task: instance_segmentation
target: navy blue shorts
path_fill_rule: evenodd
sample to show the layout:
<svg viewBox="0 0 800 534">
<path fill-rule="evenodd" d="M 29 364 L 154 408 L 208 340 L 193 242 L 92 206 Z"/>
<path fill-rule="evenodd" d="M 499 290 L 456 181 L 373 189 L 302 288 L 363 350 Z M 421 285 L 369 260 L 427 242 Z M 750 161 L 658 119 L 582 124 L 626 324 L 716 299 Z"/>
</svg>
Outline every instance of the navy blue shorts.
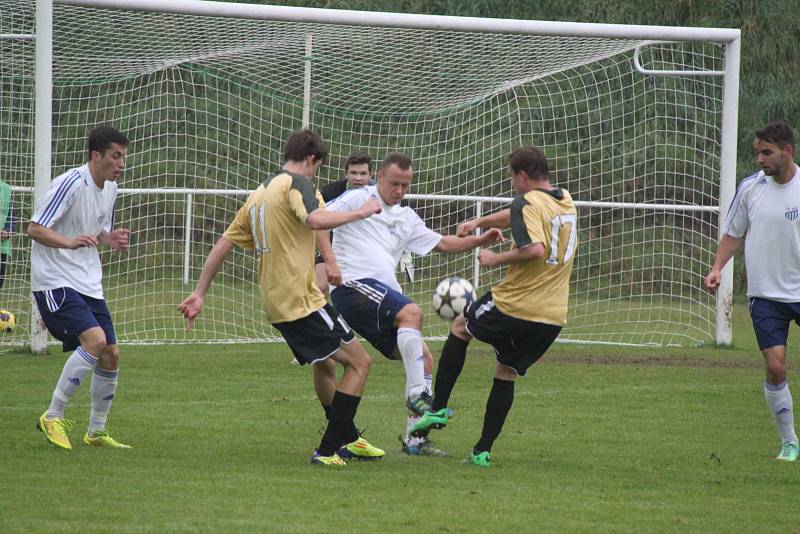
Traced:
<svg viewBox="0 0 800 534">
<path fill-rule="evenodd" d="M 331 292 L 331 298 L 333 305 L 358 334 L 364 337 L 367 341 L 387 358 L 393 358 L 397 344 L 397 329 L 393 323 L 398 312 L 405 306 L 413 302 L 408 297 L 377 280 L 369 278 L 365 278 L 348 282 L 339 286 Z"/>
<path fill-rule="evenodd" d="M 74 351 L 80 344 L 78 335 L 91 328 L 99 326 L 104 330 L 107 345 L 116 344 L 117 340 L 110 313 L 104 299 L 97 299 L 81 294 L 69 287 L 33 292 L 40 314 L 48 330 L 52 336 L 62 342 L 63 352 Z"/>
<path fill-rule="evenodd" d="M 356 338 L 349 326 L 339 313 L 328 304 L 303 318 L 292 321 L 277 323 L 272 325 L 279 330 L 300 364 L 314 363 L 326 359 L 338 351 L 342 344 L 351 342 Z"/>
<path fill-rule="evenodd" d="M 507 315 L 495 306 L 490 291 L 470 305 L 464 311 L 467 331 L 471 336 L 492 346 L 496 353 L 498 362 L 515 369 L 519 376 L 525 376 L 528 368 L 538 361 L 558 336 L 562 326 L 524 320 Z"/>
<path fill-rule="evenodd" d="M 749 304 L 751 318 L 760 349 L 764 349 L 777 346 L 786 346 L 790 322 L 794 321 L 800 326 L 800 303 L 785 303 L 751 296 Z"/>
</svg>

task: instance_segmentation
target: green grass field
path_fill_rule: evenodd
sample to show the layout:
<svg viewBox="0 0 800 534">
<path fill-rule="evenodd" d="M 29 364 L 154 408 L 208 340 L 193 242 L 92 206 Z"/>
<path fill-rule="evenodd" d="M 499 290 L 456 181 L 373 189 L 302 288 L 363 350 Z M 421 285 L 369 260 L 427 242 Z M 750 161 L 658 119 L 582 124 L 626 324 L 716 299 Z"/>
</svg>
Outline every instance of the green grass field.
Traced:
<svg viewBox="0 0 800 534">
<path fill-rule="evenodd" d="M 558 345 L 518 385 L 514 407 L 493 452 L 494 465 L 486 470 L 460 464 L 479 434 L 494 361 L 485 345 L 474 344 L 451 404 L 457 413 L 448 427 L 433 436 L 451 458 L 411 458 L 400 453 L 397 437 L 404 425 L 402 365 L 376 357 L 357 421 L 370 441 L 388 451 L 380 462 L 356 463 L 336 471 L 307 464 L 324 419 L 311 387 L 310 370 L 290 365 L 289 351 L 283 344 L 124 347 L 120 388 L 109 421 L 113 435 L 135 447 L 127 451 L 93 450 L 79 444 L 89 412 L 88 386 L 79 390 L 67 415 L 76 420 L 72 452 L 56 450 L 34 428 L 37 416 L 45 409 L 64 358 L 54 347 L 48 357 L 34 357 L 12 352 L 0 355 L 0 414 L 4 423 L 0 438 L 0 532 L 89 531 L 150 532 L 466 532 L 539 531 L 800 532 L 800 466 L 773 461 L 779 440 L 763 401 L 761 364 L 744 307 L 737 305 L 734 348 L 644 349 Z"/>
</svg>

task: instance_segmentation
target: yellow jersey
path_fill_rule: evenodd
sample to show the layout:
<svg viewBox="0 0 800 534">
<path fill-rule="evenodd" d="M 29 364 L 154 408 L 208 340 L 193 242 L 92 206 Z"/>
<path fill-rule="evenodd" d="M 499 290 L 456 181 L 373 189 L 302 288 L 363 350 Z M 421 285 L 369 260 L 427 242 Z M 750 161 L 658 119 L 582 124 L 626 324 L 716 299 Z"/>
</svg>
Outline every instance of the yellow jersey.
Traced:
<svg viewBox="0 0 800 534">
<path fill-rule="evenodd" d="M 522 263 L 509 265 L 504 279 L 492 289 L 493 300 L 500 311 L 510 316 L 525 320 L 563 326 L 566 321 L 570 277 L 577 246 L 577 213 L 568 190 L 560 189 L 551 190 L 535 189 L 513 199 L 510 209 L 512 248 L 521 248 L 539 243 L 544 245 L 545 253 L 542 258 Z"/>
<path fill-rule="evenodd" d="M 326 300 L 316 283 L 314 272 L 315 232 L 305 225 L 309 213 L 324 206 L 324 202 L 318 190 L 308 177 L 283 171 L 258 187 L 248 198 L 223 236 L 241 248 L 255 250 L 259 257 L 259 277 L 262 300 L 267 318 L 272 323 L 292 321 L 306 316 L 326 305 Z"/>
</svg>

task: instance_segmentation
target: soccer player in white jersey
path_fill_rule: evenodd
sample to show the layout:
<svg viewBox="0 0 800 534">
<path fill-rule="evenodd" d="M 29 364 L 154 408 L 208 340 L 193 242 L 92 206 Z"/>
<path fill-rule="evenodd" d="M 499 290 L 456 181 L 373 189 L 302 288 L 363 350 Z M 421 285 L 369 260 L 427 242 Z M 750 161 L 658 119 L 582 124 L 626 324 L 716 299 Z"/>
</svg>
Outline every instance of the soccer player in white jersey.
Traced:
<svg viewBox="0 0 800 534">
<path fill-rule="evenodd" d="M 457 253 L 504 239 L 499 230 L 493 229 L 479 236 L 444 236 L 429 229 L 412 208 L 400 205 L 413 180 L 412 160 L 404 154 L 393 152 L 386 156 L 379 171 L 376 185 L 347 191 L 327 206 L 330 211 L 348 211 L 372 198 L 380 200 L 383 207 L 381 212 L 369 218 L 348 223 L 333 230 L 333 249 L 343 282 L 330 292 L 332 303 L 349 325 L 387 358 L 402 360 L 406 375 L 405 398 L 409 413 L 405 435 L 402 439 L 404 452 L 414 455 L 445 455 L 424 436 L 410 437 L 408 433 L 422 413 L 430 409 L 430 395 L 433 358 L 421 336 L 423 314 L 420 307 L 403 294 L 395 274 L 400 260 L 406 250 L 424 256 L 433 250 L 444 253 Z"/>
<path fill-rule="evenodd" d="M 745 262 L 747 270 L 749 307 L 754 328 L 765 365 L 764 390 L 767 404 L 781 437 L 781 447 L 776 460 L 795 462 L 798 457 L 798 439 L 794 427 L 793 402 L 787 382 L 786 349 L 790 321 L 800 321 L 800 170 L 794 160 L 795 134 L 788 124 L 776 121 L 757 131 L 753 143 L 757 163 L 763 170 L 741 181 L 722 227 L 723 235 L 718 246 L 714 263 L 704 282 L 707 289 L 715 293 L 720 283 L 722 269 L 734 254 L 741 241 L 745 239 Z"/>
<path fill-rule="evenodd" d="M 53 393 L 49 408 L 40 416 L 37 426 L 53 445 L 65 449 L 72 449 L 68 434 L 74 423 L 64 417 L 71 395 L 93 374 L 90 389 L 91 407 L 88 429 L 83 439 L 85 444 L 97 447 L 130 448 L 112 438 L 106 430 L 106 422 L 118 383 L 120 354 L 111 317 L 103 295 L 102 274 L 98 245 L 124 250 L 128 248 L 129 229 L 113 229 L 114 207 L 117 191 L 116 181 L 124 170 L 128 141 L 125 135 L 110 126 L 102 126 L 91 131 L 88 137 L 88 162 L 83 166 L 69 170 L 52 181 L 46 194 L 40 199 L 26 232 L 33 241 L 31 256 L 32 291 L 44 323 L 51 334 L 62 343 L 64 352 L 74 351 L 66 361 Z"/>
</svg>

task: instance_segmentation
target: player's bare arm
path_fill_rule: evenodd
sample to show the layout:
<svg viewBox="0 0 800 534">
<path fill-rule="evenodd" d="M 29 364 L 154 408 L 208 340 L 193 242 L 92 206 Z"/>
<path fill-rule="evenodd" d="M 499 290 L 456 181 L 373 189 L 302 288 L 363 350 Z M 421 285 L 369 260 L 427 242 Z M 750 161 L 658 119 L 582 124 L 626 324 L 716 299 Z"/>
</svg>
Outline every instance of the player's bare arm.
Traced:
<svg viewBox="0 0 800 534">
<path fill-rule="evenodd" d="M 728 234 L 724 234 L 718 246 L 714 262 L 711 269 L 704 280 L 704 286 L 710 293 L 715 293 L 719 286 L 721 281 L 721 270 L 727 263 L 735 253 L 743 239 L 734 237 Z"/>
<path fill-rule="evenodd" d="M 202 310 L 204 302 L 204 298 L 212 282 L 228 254 L 233 247 L 234 243 L 222 236 L 215 244 L 205 262 L 195 289 L 193 293 L 189 296 L 178 306 L 178 310 L 183 314 L 187 321 L 186 329 L 191 331 L 194 319 L 199 315 Z"/>
<path fill-rule="evenodd" d="M 462 237 L 449 235 L 442 238 L 434 249 L 438 252 L 445 253 L 457 253 L 469 250 L 479 246 L 505 242 L 506 240 L 499 229 L 495 228 L 491 228 L 487 231 L 479 236 L 469 235 Z"/>
<path fill-rule="evenodd" d="M 327 279 L 329 283 L 336 285 L 341 284 L 341 271 L 336 260 L 336 258 L 332 248 L 329 230 L 315 230 L 316 244 L 324 261 Z"/>
<path fill-rule="evenodd" d="M 509 228 L 511 223 L 510 220 L 510 209 L 507 208 L 493 214 L 469 220 L 460 224 L 457 228 L 456 235 L 461 237 L 473 234 L 477 228 Z"/>
<path fill-rule="evenodd" d="M 96 236 L 86 235 L 81 235 L 74 238 L 70 238 L 62 235 L 51 229 L 43 226 L 37 223 L 31 222 L 28 226 L 27 231 L 27 235 L 32 239 L 43 245 L 54 248 L 75 249 L 85 247 L 95 247 L 99 244 Z"/>
<path fill-rule="evenodd" d="M 509 250 L 504 252 L 498 253 L 488 250 L 481 250 L 478 255 L 478 259 L 481 266 L 488 267 L 492 267 L 500 265 L 523 263 L 543 258 L 545 254 L 545 246 L 541 243 L 535 243 L 522 248 Z"/>
<path fill-rule="evenodd" d="M 98 243 L 109 247 L 116 250 L 127 250 L 129 247 L 129 241 L 130 231 L 127 229 L 116 229 L 109 232 L 102 231 L 97 237 Z"/>
<path fill-rule="evenodd" d="M 319 209 L 314 210 L 306 219 L 306 225 L 313 230 L 320 230 L 331 229 L 357 220 L 364 219 L 374 214 L 380 213 L 382 209 L 381 203 L 376 199 L 373 198 L 368 200 L 357 209 L 349 211 L 336 212 Z"/>
</svg>

